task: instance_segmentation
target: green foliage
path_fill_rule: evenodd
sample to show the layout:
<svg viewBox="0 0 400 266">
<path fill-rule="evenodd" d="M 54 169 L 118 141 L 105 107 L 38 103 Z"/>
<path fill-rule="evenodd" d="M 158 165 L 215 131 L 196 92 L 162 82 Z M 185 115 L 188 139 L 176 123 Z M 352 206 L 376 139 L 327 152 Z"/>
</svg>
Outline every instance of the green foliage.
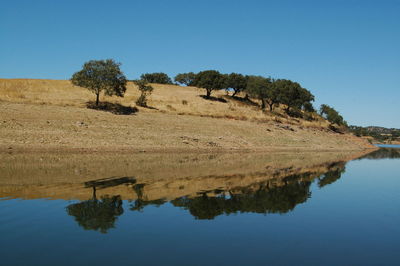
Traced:
<svg viewBox="0 0 400 266">
<path fill-rule="evenodd" d="M 347 123 L 339 113 L 333 108 L 328 105 L 324 104 L 323 103 L 320 107 L 320 115 L 326 119 L 330 122 L 336 124 L 340 126 L 346 126 L 347 128 Z"/>
<path fill-rule="evenodd" d="M 281 87 L 279 86 L 279 82 L 275 81 L 277 80 L 272 80 L 271 86 L 269 88 L 267 92 L 266 102 L 269 106 L 271 112 L 273 111 L 273 107 L 278 104 L 281 103 L 282 91 Z"/>
<path fill-rule="evenodd" d="M 168 84 L 173 84 L 171 79 L 167 74 L 160 72 L 156 72 L 158 73 L 150 73 L 142 74 L 140 78 L 140 79 L 148 82 L 149 83 Z"/>
<path fill-rule="evenodd" d="M 400 140 L 400 129 L 392 128 L 377 127 L 375 126 L 363 127 L 357 126 L 351 125 L 353 126 L 349 126 L 349 130 L 354 134 L 359 137 L 364 136 L 368 136 L 372 137 L 376 140 L 381 142 L 397 140 Z"/>
<path fill-rule="evenodd" d="M 314 95 L 310 94 L 312 93 L 306 89 L 301 87 L 299 83 L 284 79 L 279 79 L 274 81 L 275 85 L 280 89 L 280 95 L 279 99 L 280 103 L 284 104 L 287 106 L 285 111 L 289 112 L 291 108 L 299 109 L 304 109 L 305 105 L 308 107 L 314 99 Z"/>
<path fill-rule="evenodd" d="M 150 85 L 149 85 L 147 81 L 143 80 L 137 80 L 133 82 L 137 85 L 137 86 L 139 90 L 141 93 L 140 97 L 137 99 L 136 104 L 143 107 L 147 107 L 147 96 L 149 96 L 152 92 L 155 89 Z"/>
<path fill-rule="evenodd" d="M 193 85 L 206 90 L 206 96 L 208 99 L 211 95 L 212 90 L 220 90 L 226 88 L 226 76 L 217 71 L 213 70 L 205 70 L 207 71 L 202 71 L 197 74 L 193 82 Z"/>
<path fill-rule="evenodd" d="M 196 75 L 196 74 L 192 72 L 187 72 L 189 73 L 181 73 L 176 75 L 174 79 L 175 81 L 175 82 L 186 85 L 187 86 L 193 86 L 193 83 L 195 79 Z"/>
<path fill-rule="evenodd" d="M 247 78 L 241 74 L 236 73 L 232 73 L 228 75 L 226 75 L 226 87 L 234 90 L 234 92 L 232 96 L 234 96 L 238 93 L 246 89 L 247 85 Z"/>
<path fill-rule="evenodd" d="M 96 97 L 96 105 L 100 104 L 99 103 L 99 96 L 102 91 L 104 94 L 110 96 L 115 95 L 121 97 L 123 97 L 126 90 L 126 86 L 127 80 L 126 78 L 120 69 L 120 64 L 111 59 L 106 60 L 92 60 L 85 63 L 84 64 L 81 70 L 73 74 L 71 81 L 74 85 L 86 88 L 91 92 L 95 93 Z"/>
<path fill-rule="evenodd" d="M 274 80 L 270 78 L 266 78 L 261 76 L 247 76 L 247 82 L 246 91 L 250 96 L 261 100 L 263 110 L 268 104 L 270 111 L 273 111 L 273 107 L 279 104 L 283 104 L 287 105 L 287 112 L 292 115 L 297 114 L 301 116 L 301 109 L 311 112 L 315 110 L 314 109 L 311 102 L 314 101 L 314 96 L 307 90 L 301 87 L 298 83 L 283 79 Z M 290 112 L 290 108 L 295 108 L 296 110 Z"/>
<path fill-rule="evenodd" d="M 268 97 L 268 92 L 271 88 L 272 83 L 270 78 L 266 78 L 261 76 L 248 76 L 247 79 L 246 92 L 252 97 L 261 100 L 262 106 L 260 108 L 265 109 L 266 104 L 266 100 Z"/>
<path fill-rule="evenodd" d="M 304 102 L 303 109 L 304 111 L 312 113 L 316 112 L 316 111 L 312 103 L 310 102 L 306 102 L 305 104 Z"/>
</svg>

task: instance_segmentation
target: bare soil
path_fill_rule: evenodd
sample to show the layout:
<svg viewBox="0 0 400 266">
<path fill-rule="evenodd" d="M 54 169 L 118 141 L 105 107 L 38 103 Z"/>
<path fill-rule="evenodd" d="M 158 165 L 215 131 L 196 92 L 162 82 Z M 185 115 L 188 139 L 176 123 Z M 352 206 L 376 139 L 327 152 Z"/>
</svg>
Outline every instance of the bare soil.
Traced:
<svg viewBox="0 0 400 266">
<path fill-rule="evenodd" d="M 114 111 L 110 112 L 87 108 L 88 103 L 95 97 L 85 89 L 72 86 L 69 81 L 33 80 L 2 80 L 0 82 L 0 151 L 101 151 L 135 152 L 152 151 L 164 152 L 179 151 L 228 151 L 232 150 L 265 151 L 290 150 L 359 150 L 373 148 L 367 141 L 349 134 L 339 134 L 328 129 L 328 123 L 320 119 L 309 121 L 287 117 L 277 108 L 275 113 L 261 112 L 257 106 L 249 105 L 218 92 L 214 97 L 224 97 L 227 102 L 211 101 L 201 98 L 202 89 L 169 85 L 154 85 L 155 89 L 149 100 L 150 108 L 137 107 L 132 104 L 139 94 L 135 86 L 130 83 L 125 98 L 102 97 L 102 102 L 107 101 Z"/>
</svg>

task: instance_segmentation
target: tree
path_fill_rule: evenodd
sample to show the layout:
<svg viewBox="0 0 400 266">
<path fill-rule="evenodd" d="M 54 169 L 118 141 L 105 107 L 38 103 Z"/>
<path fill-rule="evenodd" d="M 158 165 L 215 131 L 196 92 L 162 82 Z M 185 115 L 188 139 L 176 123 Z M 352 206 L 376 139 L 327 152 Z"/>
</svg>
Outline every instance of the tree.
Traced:
<svg viewBox="0 0 400 266">
<path fill-rule="evenodd" d="M 174 79 L 175 81 L 181 84 L 183 84 L 187 86 L 192 86 L 195 78 L 196 76 L 196 74 L 192 72 L 187 72 L 189 73 L 181 73 L 176 75 Z"/>
<path fill-rule="evenodd" d="M 197 74 L 193 82 L 193 85 L 200 88 L 204 88 L 206 91 L 206 98 L 210 98 L 212 90 L 220 90 L 226 88 L 226 77 L 219 72 L 214 70 L 205 70 L 207 71 L 202 71 Z"/>
<path fill-rule="evenodd" d="M 156 72 L 158 73 L 150 73 L 142 74 L 140 78 L 142 80 L 144 80 L 148 82 L 149 83 L 169 84 L 173 84 L 171 79 L 167 74 L 160 72 Z"/>
<path fill-rule="evenodd" d="M 311 94 L 311 92 L 304 88 L 302 88 L 300 84 L 296 82 L 289 80 L 281 79 L 275 81 L 281 92 L 280 97 L 280 102 L 286 105 L 286 111 L 289 112 L 291 108 L 304 109 L 304 107 L 309 108 L 312 101 L 314 101 L 314 95 Z"/>
<path fill-rule="evenodd" d="M 126 90 L 126 86 L 127 80 L 124 74 L 120 69 L 120 64 L 111 59 L 105 60 L 93 60 L 86 62 L 83 66 L 81 70 L 73 74 L 71 81 L 74 85 L 86 88 L 92 92 L 96 95 L 96 107 L 99 103 L 99 94 L 103 91 L 105 95 L 111 96 L 114 95 L 121 97 L 123 97 Z"/>
<path fill-rule="evenodd" d="M 342 125 L 347 127 L 347 123 L 339 113 L 333 108 L 328 105 L 324 104 L 323 103 L 320 107 L 320 115 L 329 121 L 329 122 L 334 123 L 340 126 L 342 126 Z"/>
<path fill-rule="evenodd" d="M 272 82 L 269 87 L 266 94 L 266 99 L 265 101 L 268 105 L 271 112 L 273 111 L 273 107 L 278 104 L 281 103 L 282 91 L 279 85 L 279 80 L 272 80 Z"/>
<path fill-rule="evenodd" d="M 261 102 L 261 109 L 265 109 L 267 101 L 268 95 L 268 90 L 271 89 L 271 79 L 260 76 L 248 76 L 247 78 L 246 91 L 250 96 L 259 99 Z"/>
<path fill-rule="evenodd" d="M 233 97 L 238 93 L 246 89 L 247 81 L 246 77 L 241 74 L 236 73 L 232 73 L 226 76 L 227 82 L 226 86 L 227 88 L 231 88 L 235 91 L 234 92 L 232 95 Z"/>
<path fill-rule="evenodd" d="M 150 85 L 148 85 L 148 82 L 144 80 L 138 80 L 133 82 L 138 86 L 138 88 L 141 93 L 140 97 L 137 99 L 136 104 L 143 107 L 147 107 L 147 96 L 151 94 L 154 88 Z"/>
<path fill-rule="evenodd" d="M 314 113 L 312 112 L 316 112 L 316 111 L 312 103 L 310 102 L 308 102 L 303 105 L 303 110 L 307 112 Z"/>
</svg>

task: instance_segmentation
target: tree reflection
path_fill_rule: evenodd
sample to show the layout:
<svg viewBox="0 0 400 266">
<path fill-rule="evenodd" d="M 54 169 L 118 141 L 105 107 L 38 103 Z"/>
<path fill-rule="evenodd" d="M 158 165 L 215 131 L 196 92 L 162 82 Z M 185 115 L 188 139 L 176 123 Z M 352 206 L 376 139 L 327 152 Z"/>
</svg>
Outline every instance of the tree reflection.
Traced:
<svg viewBox="0 0 400 266">
<path fill-rule="evenodd" d="M 311 196 L 311 183 L 316 179 L 319 187 L 321 188 L 337 181 L 345 171 L 345 162 L 336 162 L 326 166 L 329 170 L 324 174 L 319 176 L 314 172 L 306 172 L 298 174 L 289 174 L 284 177 L 280 176 L 282 172 L 296 171 L 292 167 L 283 169 L 273 174 L 274 178 L 264 182 L 256 183 L 243 187 L 235 187 L 229 190 L 213 190 L 200 192 L 195 196 L 182 196 L 169 202 L 174 206 L 187 210 L 197 219 L 213 219 L 220 215 L 227 215 L 239 213 L 282 214 L 292 211 L 299 204 L 306 202 Z M 146 200 L 144 190 L 145 184 L 135 184 L 133 188 L 137 196 L 137 198 L 131 206 L 130 210 L 137 211 L 142 211 L 146 206 L 151 205 L 159 206 L 167 202 L 162 199 Z"/>
<path fill-rule="evenodd" d="M 400 158 L 400 148 L 381 148 L 368 154 L 360 158 L 359 159 L 359 160 L 364 159 L 375 159 L 373 160 L 380 159 L 396 159 Z"/>
<path fill-rule="evenodd" d="M 172 205 L 189 211 L 191 215 L 197 219 L 213 219 L 220 215 L 227 215 L 241 213 L 282 214 L 292 211 L 299 204 L 306 202 L 311 196 L 311 184 L 317 179 L 317 185 L 321 188 L 337 181 L 345 171 L 345 162 L 337 162 L 322 166 L 330 171 L 324 173 L 319 169 L 296 174 L 299 170 L 292 167 L 279 169 L 260 181 L 241 185 L 240 179 L 230 185 L 228 189 L 223 190 L 219 189 L 198 192 L 193 195 L 193 190 L 189 189 L 190 194 L 179 194 L 184 195 L 169 201 Z M 102 197 L 99 201 L 96 196 L 96 188 L 102 189 L 115 186 L 126 185 L 131 188 L 136 200 L 130 202 L 129 210 L 142 212 L 148 205 L 159 206 L 167 202 L 163 197 L 153 197 L 159 193 L 150 187 L 146 194 L 147 183 L 138 183 L 134 177 L 124 177 L 120 178 L 107 178 L 86 182 L 84 186 L 93 188 L 93 194 L 92 199 L 67 206 L 68 215 L 74 216 L 79 225 L 88 230 L 94 230 L 106 233 L 109 228 L 113 228 L 116 220 L 123 212 L 121 196 Z M 225 182 L 230 178 L 223 176 L 220 187 L 216 177 L 214 186 L 219 188 L 226 187 Z M 159 195 L 166 195 L 161 190 Z M 148 199 L 149 194 L 153 199 Z"/>
<path fill-rule="evenodd" d="M 345 171 L 345 163 L 343 162 L 339 162 L 341 163 L 336 163 L 331 165 L 330 169 L 332 169 L 323 175 L 323 176 L 318 179 L 318 186 L 321 188 L 325 186 L 333 183 L 337 181 Z"/>
<path fill-rule="evenodd" d="M 199 197 L 190 198 L 188 197 L 181 197 L 170 202 L 175 206 L 188 210 L 196 219 L 213 219 L 217 216 L 222 214 L 247 213 L 247 212 L 268 214 L 269 213 L 286 213 L 294 209 L 296 205 L 304 202 L 311 196 L 310 187 L 311 181 L 302 181 L 298 182 L 294 182 L 283 186 L 266 189 L 262 187 L 256 191 L 247 190 L 245 189 L 239 193 L 229 193 L 229 195 L 223 194 L 209 197 L 205 192 Z"/>
<path fill-rule="evenodd" d="M 143 194 L 143 189 L 145 185 L 143 184 L 137 184 L 133 186 L 133 190 L 134 190 L 137 196 L 137 200 L 134 201 L 131 205 L 130 210 L 135 211 L 143 211 L 144 208 L 149 205 L 159 206 L 163 205 L 166 201 L 163 199 L 149 200 L 145 200 Z"/>
<path fill-rule="evenodd" d="M 105 196 L 100 199 L 93 199 L 74 204 L 67 206 L 68 214 L 75 217 L 75 221 L 82 227 L 86 230 L 93 230 L 98 231 L 102 233 L 107 233 L 108 230 L 115 227 L 115 222 L 120 215 L 123 214 L 122 200 L 121 200 L 120 196 L 115 196 L 111 197 Z"/>
<path fill-rule="evenodd" d="M 86 187 L 92 187 L 93 190 L 92 199 L 67 206 L 67 213 L 70 215 L 75 217 L 75 221 L 83 228 L 86 230 L 94 230 L 103 233 L 107 233 L 108 230 L 115 227 L 115 223 L 118 217 L 123 214 L 123 204 L 120 196 L 103 196 L 98 200 L 96 194 L 97 187 L 103 188 L 115 186 L 127 183 L 134 183 L 134 179 L 126 177 L 122 178 L 112 179 L 104 179 L 87 182 L 85 184 Z"/>
</svg>

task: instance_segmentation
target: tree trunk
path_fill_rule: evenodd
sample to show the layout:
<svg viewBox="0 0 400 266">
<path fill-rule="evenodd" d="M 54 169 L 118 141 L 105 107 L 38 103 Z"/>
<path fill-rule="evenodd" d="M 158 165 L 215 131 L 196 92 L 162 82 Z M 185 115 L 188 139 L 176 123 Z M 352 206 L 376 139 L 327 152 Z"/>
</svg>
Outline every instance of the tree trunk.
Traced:
<svg viewBox="0 0 400 266">
<path fill-rule="evenodd" d="M 273 107 L 274 103 L 270 103 L 269 105 L 270 111 L 271 113 L 273 111 Z"/>
<path fill-rule="evenodd" d="M 261 108 L 262 109 L 264 110 L 266 105 L 265 103 L 265 99 L 261 99 L 261 105 L 262 103 Z"/>
<path fill-rule="evenodd" d="M 236 97 L 235 96 L 237 92 L 235 89 L 232 95 L 232 97 Z"/>
<path fill-rule="evenodd" d="M 97 187 L 93 186 L 93 190 L 92 197 L 93 200 L 97 200 L 96 193 L 96 188 Z"/>
<path fill-rule="evenodd" d="M 97 92 L 96 95 L 96 106 L 98 106 L 99 102 L 99 92 Z"/>
<path fill-rule="evenodd" d="M 207 91 L 206 89 L 207 93 L 206 97 L 209 98 L 210 98 L 211 92 L 211 90 L 207 89 Z"/>
</svg>

